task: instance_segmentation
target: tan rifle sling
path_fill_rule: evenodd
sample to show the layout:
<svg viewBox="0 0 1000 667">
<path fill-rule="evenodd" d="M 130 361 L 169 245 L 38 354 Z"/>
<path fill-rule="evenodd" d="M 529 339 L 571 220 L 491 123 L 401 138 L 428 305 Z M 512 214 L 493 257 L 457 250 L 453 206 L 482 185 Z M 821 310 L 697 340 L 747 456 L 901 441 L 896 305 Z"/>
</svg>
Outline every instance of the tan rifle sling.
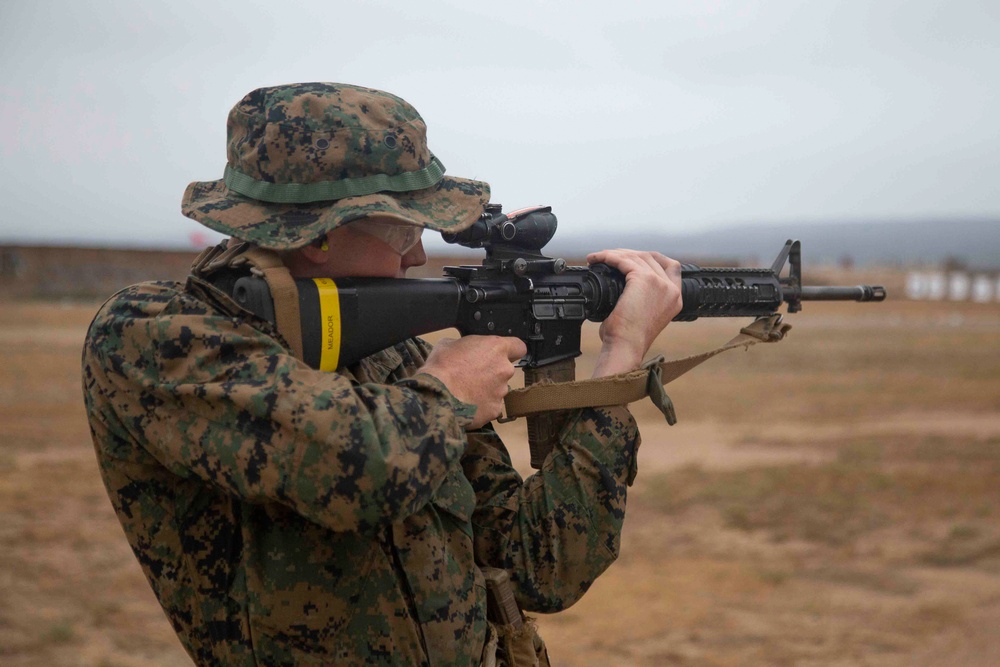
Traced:
<svg viewBox="0 0 1000 667">
<path fill-rule="evenodd" d="M 267 283 L 272 298 L 276 327 L 291 347 L 294 356 L 300 360 L 304 359 L 298 291 L 295 282 L 288 269 L 283 263 L 277 253 L 257 247 L 251 247 L 244 255 L 248 263 L 257 270 Z"/>
<path fill-rule="evenodd" d="M 673 406 L 663 389 L 664 385 L 676 379 L 705 361 L 723 352 L 738 348 L 746 349 L 758 343 L 780 341 L 792 326 L 782 322 L 779 313 L 758 319 L 740 330 L 739 334 L 722 346 L 707 352 L 669 361 L 660 356 L 644 363 L 642 367 L 633 371 L 606 377 L 569 382 L 537 384 L 509 392 L 505 400 L 505 420 L 544 412 L 577 408 L 624 405 L 649 396 L 671 424 L 676 422 Z"/>
<path fill-rule="evenodd" d="M 303 359 L 301 324 L 298 293 L 293 277 L 276 252 L 264 249 L 245 242 L 239 242 L 231 239 L 226 243 L 204 250 L 193 263 L 192 272 L 198 274 L 206 274 L 223 267 L 235 268 L 248 263 L 253 273 L 264 278 L 271 294 L 275 316 L 275 327 L 290 346 L 294 356 L 299 359 Z"/>
</svg>

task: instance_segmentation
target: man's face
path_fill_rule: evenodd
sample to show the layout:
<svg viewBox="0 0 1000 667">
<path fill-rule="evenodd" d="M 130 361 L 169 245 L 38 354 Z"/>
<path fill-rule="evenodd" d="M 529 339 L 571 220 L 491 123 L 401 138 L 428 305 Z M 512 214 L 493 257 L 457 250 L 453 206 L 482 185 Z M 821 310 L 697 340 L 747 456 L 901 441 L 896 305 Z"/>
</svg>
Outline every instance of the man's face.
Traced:
<svg viewBox="0 0 1000 667">
<path fill-rule="evenodd" d="M 299 252 L 300 256 L 289 262 L 289 268 L 295 277 L 380 277 L 403 278 L 410 267 L 426 264 L 426 256 L 421 241 L 402 255 L 382 240 L 347 224 L 328 233 L 328 250 L 322 251 L 314 245 Z"/>
</svg>

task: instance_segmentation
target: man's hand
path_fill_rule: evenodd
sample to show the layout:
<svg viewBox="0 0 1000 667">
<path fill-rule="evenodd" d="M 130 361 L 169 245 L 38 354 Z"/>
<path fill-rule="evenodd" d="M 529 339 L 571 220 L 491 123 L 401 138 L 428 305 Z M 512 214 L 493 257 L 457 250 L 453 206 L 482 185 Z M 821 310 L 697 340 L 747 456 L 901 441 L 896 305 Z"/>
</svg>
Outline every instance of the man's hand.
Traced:
<svg viewBox="0 0 1000 667">
<path fill-rule="evenodd" d="M 504 398 L 508 391 L 508 384 L 515 371 L 514 363 L 527 354 L 527 348 L 519 338 L 492 336 L 467 336 L 460 339 L 444 339 L 437 342 L 432 352 L 419 371 L 435 376 L 445 384 L 454 396 L 463 402 L 476 405 L 478 409 L 469 430 L 479 428 L 502 414 Z"/>
<path fill-rule="evenodd" d="M 603 345 L 592 377 L 600 377 L 633 370 L 639 366 L 653 341 L 682 308 L 681 285 L 681 268 L 678 262 L 656 252 L 617 249 L 591 253 L 587 258 L 590 264 L 603 262 L 625 274 L 626 285 L 622 295 L 610 316 L 601 324 L 599 332 Z"/>
</svg>

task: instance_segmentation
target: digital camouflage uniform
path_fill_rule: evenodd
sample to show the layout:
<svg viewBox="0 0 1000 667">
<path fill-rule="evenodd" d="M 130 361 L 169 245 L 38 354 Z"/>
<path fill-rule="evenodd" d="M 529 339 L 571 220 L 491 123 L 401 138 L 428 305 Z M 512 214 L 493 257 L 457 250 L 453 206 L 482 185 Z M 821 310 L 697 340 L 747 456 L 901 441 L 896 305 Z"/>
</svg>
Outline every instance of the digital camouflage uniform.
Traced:
<svg viewBox="0 0 1000 667">
<path fill-rule="evenodd" d="M 205 275 L 195 274 L 186 283 L 150 282 L 130 287 L 113 296 L 93 319 L 83 353 L 84 390 L 93 438 L 106 488 L 137 559 L 187 651 L 199 665 L 478 665 L 487 635 L 482 565 L 508 570 L 520 605 L 528 611 L 554 612 L 573 604 L 617 555 L 628 486 L 634 473 L 638 433 L 626 408 L 579 410 L 566 424 L 560 442 L 538 473 L 522 481 L 497 435 L 489 428 L 465 433 L 476 407 L 458 401 L 437 378 L 418 372 L 430 349 L 420 340 L 411 340 L 334 373 L 322 373 L 297 360 L 275 328 L 239 307 Z"/>
</svg>

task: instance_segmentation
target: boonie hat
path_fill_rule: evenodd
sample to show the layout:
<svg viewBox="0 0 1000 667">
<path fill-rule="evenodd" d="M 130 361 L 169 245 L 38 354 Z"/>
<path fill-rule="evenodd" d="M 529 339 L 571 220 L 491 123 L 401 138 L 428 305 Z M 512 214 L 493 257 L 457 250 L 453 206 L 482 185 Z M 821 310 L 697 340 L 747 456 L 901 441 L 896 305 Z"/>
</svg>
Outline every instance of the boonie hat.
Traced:
<svg viewBox="0 0 1000 667">
<path fill-rule="evenodd" d="M 471 225 L 482 213 L 491 193 L 487 182 L 444 176 L 444 166 L 427 148 L 425 123 L 415 109 L 401 98 L 379 90 L 338 83 L 302 83 L 255 89 L 231 110 L 227 124 L 227 166 L 222 180 L 190 183 L 182 199 L 183 214 L 219 232 L 277 251 L 303 247 L 327 232 L 352 221 L 378 216 L 439 231 L 457 232 Z"/>
</svg>

